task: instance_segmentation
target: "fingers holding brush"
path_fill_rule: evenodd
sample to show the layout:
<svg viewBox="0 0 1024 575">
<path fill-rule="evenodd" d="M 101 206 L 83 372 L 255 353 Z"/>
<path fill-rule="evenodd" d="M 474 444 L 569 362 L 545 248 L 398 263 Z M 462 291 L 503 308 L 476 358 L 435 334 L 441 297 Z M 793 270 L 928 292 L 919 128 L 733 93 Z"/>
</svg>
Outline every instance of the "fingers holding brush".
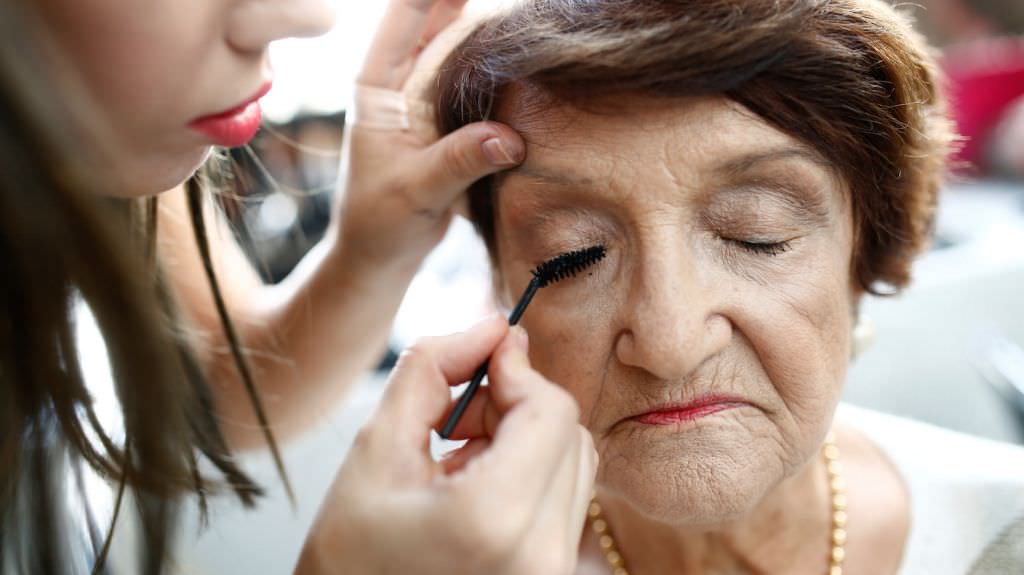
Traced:
<svg viewBox="0 0 1024 575">
<path fill-rule="evenodd" d="M 445 455 L 440 462 L 446 475 L 451 475 L 463 470 L 467 464 L 485 452 L 490 446 L 490 439 L 483 437 L 479 437 L 468 440 L 464 446 Z"/>
<path fill-rule="evenodd" d="M 578 423 L 579 409 L 574 399 L 561 388 L 547 380 L 530 366 L 524 343 L 512 341 L 521 328 L 515 328 L 492 357 L 486 406 L 483 410 L 484 431 L 492 434 L 488 449 L 477 457 L 477 465 L 465 465 L 463 473 L 480 491 L 481 506 L 503 502 L 504 509 L 494 509 L 507 519 L 523 525 L 521 542 L 507 559 L 511 572 L 573 573 L 577 560 L 577 551 L 596 475 L 597 455 L 589 432 Z M 498 413 L 500 418 L 495 429 L 489 429 L 489 413 Z"/>
<path fill-rule="evenodd" d="M 379 411 L 357 439 L 321 507 L 320 514 L 308 538 L 296 573 L 307 575 L 327 573 L 385 573 L 526 575 L 536 573 L 567 575 L 572 574 L 586 509 L 594 484 L 596 457 L 589 435 L 578 423 L 579 410 L 571 396 L 530 367 L 525 334 L 520 328 L 510 331 L 504 319 L 491 319 L 462 334 L 424 341 L 403 357 L 392 378 Z M 429 433 L 451 407 L 450 386 L 463 382 L 490 356 L 489 385 L 476 396 L 458 427 L 456 435 L 470 439 L 464 447 L 437 463 L 429 454 Z"/>
<path fill-rule="evenodd" d="M 483 386 L 477 392 L 468 406 L 448 439 L 456 441 L 463 440 L 469 440 L 485 437 L 489 438 L 494 436 L 503 413 L 499 411 L 492 398 L 489 386 Z M 451 408 L 442 420 L 446 421 L 451 413 Z"/>
<path fill-rule="evenodd" d="M 578 423 L 579 408 L 571 396 L 531 367 L 527 353 L 528 343 L 525 331 L 514 326 L 491 357 L 488 386 L 481 388 L 464 414 L 453 436 L 471 439 L 465 446 L 452 454 L 444 466 L 459 501 L 486 517 L 501 517 L 503 523 L 490 528 L 491 533 L 501 533 L 507 544 L 498 560 L 501 567 L 486 570 L 495 573 L 572 573 L 577 562 L 577 550 L 595 480 L 597 457 L 589 432 Z"/>
<path fill-rule="evenodd" d="M 531 367 L 527 354 L 527 338 L 521 327 L 514 327 L 491 358 L 488 387 L 482 401 L 473 406 L 462 433 L 483 433 L 492 439 L 487 455 L 489 462 L 472 471 L 480 476 L 473 478 L 496 492 L 507 490 L 521 501 L 541 503 L 550 486 L 580 466 L 581 433 L 589 439 L 589 435 L 579 424 L 579 407 L 570 394 L 545 378 Z M 594 451 L 590 442 L 585 448 Z"/>
<path fill-rule="evenodd" d="M 404 352 L 390 378 L 376 416 L 364 429 L 363 434 L 387 447 L 380 451 L 393 459 L 404 461 L 422 461 L 428 456 L 424 451 L 437 418 L 450 406 L 450 386 L 459 384 L 469 378 L 475 370 L 493 351 L 508 333 L 508 323 L 498 315 L 484 320 L 467 331 L 443 337 L 424 339 Z"/>
</svg>

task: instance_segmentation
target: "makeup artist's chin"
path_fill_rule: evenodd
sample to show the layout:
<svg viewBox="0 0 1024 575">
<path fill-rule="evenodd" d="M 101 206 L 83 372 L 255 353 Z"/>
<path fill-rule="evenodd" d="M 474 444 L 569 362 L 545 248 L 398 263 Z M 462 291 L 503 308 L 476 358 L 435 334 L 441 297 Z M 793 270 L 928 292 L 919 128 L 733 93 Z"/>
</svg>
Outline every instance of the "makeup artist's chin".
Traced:
<svg viewBox="0 0 1024 575">
<path fill-rule="evenodd" d="M 145 158 L 140 156 L 127 156 L 128 161 L 121 164 L 116 172 L 103 180 L 111 184 L 105 188 L 105 193 L 116 197 L 135 198 L 156 195 L 176 188 L 189 179 L 206 161 L 214 149 L 209 143 L 201 143 L 176 152 L 154 153 Z"/>
</svg>

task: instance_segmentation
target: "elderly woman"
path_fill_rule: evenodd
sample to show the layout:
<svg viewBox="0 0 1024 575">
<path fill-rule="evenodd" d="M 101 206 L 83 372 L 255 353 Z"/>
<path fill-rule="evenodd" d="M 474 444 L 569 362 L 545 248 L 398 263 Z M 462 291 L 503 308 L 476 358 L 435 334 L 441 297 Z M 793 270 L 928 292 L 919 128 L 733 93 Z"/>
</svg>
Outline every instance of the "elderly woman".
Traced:
<svg viewBox="0 0 1024 575">
<path fill-rule="evenodd" d="M 912 259 L 925 247 L 952 137 L 931 59 L 923 41 L 891 7 L 877 0 L 531 0 L 480 22 L 442 64 L 433 97 L 441 133 L 487 118 L 508 123 L 526 136 L 528 158 L 520 168 L 477 182 L 469 197 L 472 216 L 490 251 L 501 297 L 511 303 L 539 262 L 574 249 L 601 244 L 609 255 L 586 273 L 542 291 L 525 316 L 531 359 L 540 371 L 572 392 L 601 455 L 597 494 L 580 550 L 579 573 L 791 573 L 916 574 L 1024 572 L 1014 535 L 1024 510 L 1024 454 L 1021 450 L 854 408 L 837 408 L 852 351 L 859 300 L 867 293 L 888 293 L 908 285 Z"/>
</svg>

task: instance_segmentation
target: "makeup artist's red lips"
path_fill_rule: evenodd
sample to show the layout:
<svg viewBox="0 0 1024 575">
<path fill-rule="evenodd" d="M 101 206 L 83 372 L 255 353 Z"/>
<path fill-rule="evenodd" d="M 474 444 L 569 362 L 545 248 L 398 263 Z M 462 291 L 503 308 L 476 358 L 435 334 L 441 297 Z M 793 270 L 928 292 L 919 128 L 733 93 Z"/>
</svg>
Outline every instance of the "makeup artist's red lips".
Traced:
<svg viewBox="0 0 1024 575">
<path fill-rule="evenodd" d="M 251 141 L 259 129 L 262 118 L 262 111 L 260 107 L 259 100 L 269 92 L 272 87 L 272 82 L 266 82 L 256 94 L 244 102 L 230 109 L 193 120 L 189 124 L 190 128 L 205 135 L 215 144 L 226 147 L 238 147 L 246 144 Z"/>
<path fill-rule="evenodd" d="M 746 401 L 736 397 L 715 395 L 708 395 L 683 404 L 668 405 L 651 410 L 629 418 L 630 420 L 649 425 L 668 425 L 693 421 L 727 410 L 748 405 Z"/>
</svg>

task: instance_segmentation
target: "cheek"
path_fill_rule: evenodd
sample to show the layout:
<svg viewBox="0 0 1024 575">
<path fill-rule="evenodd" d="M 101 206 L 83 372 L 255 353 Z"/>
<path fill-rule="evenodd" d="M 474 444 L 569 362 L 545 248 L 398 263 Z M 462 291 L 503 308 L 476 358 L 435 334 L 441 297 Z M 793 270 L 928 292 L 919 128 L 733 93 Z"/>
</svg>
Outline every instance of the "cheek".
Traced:
<svg viewBox="0 0 1024 575">
<path fill-rule="evenodd" d="M 217 2 L 199 3 L 193 0 L 178 3 L 171 0 L 43 0 L 42 12 L 57 39 L 64 58 L 69 62 L 93 95 L 97 106 L 121 128 L 176 121 L 182 102 L 188 100 L 190 89 L 202 66 L 203 55 L 208 57 L 215 29 L 212 19 Z"/>
<path fill-rule="evenodd" d="M 112 157 L 118 158 L 117 164 L 101 171 L 111 193 L 121 196 L 138 196 L 162 192 L 184 182 L 205 159 L 211 149 L 186 126 L 196 110 L 197 78 L 203 76 L 204 62 L 212 61 L 212 48 L 216 39 L 215 17 L 223 2 L 190 0 L 40 0 L 41 13 L 51 33 L 57 40 L 58 59 L 74 70 L 74 77 L 68 78 L 74 89 L 82 89 L 89 98 L 85 105 L 102 127 L 111 130 Z M 85 122 L 86 130 L 95 128 L 94 117 Z"/>
<path fill-rule="evenodd" d="M 776 398 L 773 408 L 775 424 L 785 441 L 801 452 L 815 449 L 824 434 L 842 390 L 849 358 L 852 302 L 849 287 L 848 267 L 841 253 L 829 251 L 829 255 L 809 259 L 802 272 L 772 284 L 753 288 L 735 300 L 730 316 L 736 328 L 748 342 L 755 361 L 759 363 Z"/>
<path fill-rule="evenodd" d="M 530 335 L 530 357 L 536 369 L 549 379 L 569 391 L 579 403 L 581 410 L 581 421 L 585 424 L 592 419 L 601 396 L 612 348 L 613 337 L 607 311 L 611 298 L 608 293 L 583 287 L 573 287 L 580 294 L 575 297 L 562 298 L 573 294 L 546 294 L 554 297 L 544 298 L 544 292 L 540 293 L 525 315 L 522 323 Z M 569 304 L 564 300 L 573 300 L 576 304 Z M 580 303 L 585 291 L 585 303 Z"/>
<path fill-rule="evenodd" d="M 849 345 L 848 338 L 850 307 L 838 282 L 823 279 L 819 282 L 804 280 L 800 285 L 780 286 L 780 292 L 768 296 L 761 300 L 760 309 L 742 317 L 739 327 L 750 341 L 761 363 L 780 395 L 792 400 L 811 399 L 817 396 L 833 396 L 838 394 L 845 371 Z"/>
<path fill-rule="evenodd" d="M 611 320 L 621 299 L 615 280 L 616 258 L 614 250 L 593 269 L 538 291 L 521 320 L 530 337 L 530 359 L 535 369 L 573 395 L 581 409 L 581 420 L 585 425 L 592 420 L 600 399 L 611 359 L 614 330 Z M 496 285 L 502 305 L 510 309 L 514 306 L 531 278 L 529 270 L 536 265 L 538 256 L 514 242 L 505 234 L 496 235 L 501 261 L 495 276 L 500 279 Z M 507 206 L 502 205 L 502 218 L 508 218 Z M 604 237 L 592 243 L 608 244 Z M 502 229 L 511 229 L 502 219 Z"/>
</svg>

